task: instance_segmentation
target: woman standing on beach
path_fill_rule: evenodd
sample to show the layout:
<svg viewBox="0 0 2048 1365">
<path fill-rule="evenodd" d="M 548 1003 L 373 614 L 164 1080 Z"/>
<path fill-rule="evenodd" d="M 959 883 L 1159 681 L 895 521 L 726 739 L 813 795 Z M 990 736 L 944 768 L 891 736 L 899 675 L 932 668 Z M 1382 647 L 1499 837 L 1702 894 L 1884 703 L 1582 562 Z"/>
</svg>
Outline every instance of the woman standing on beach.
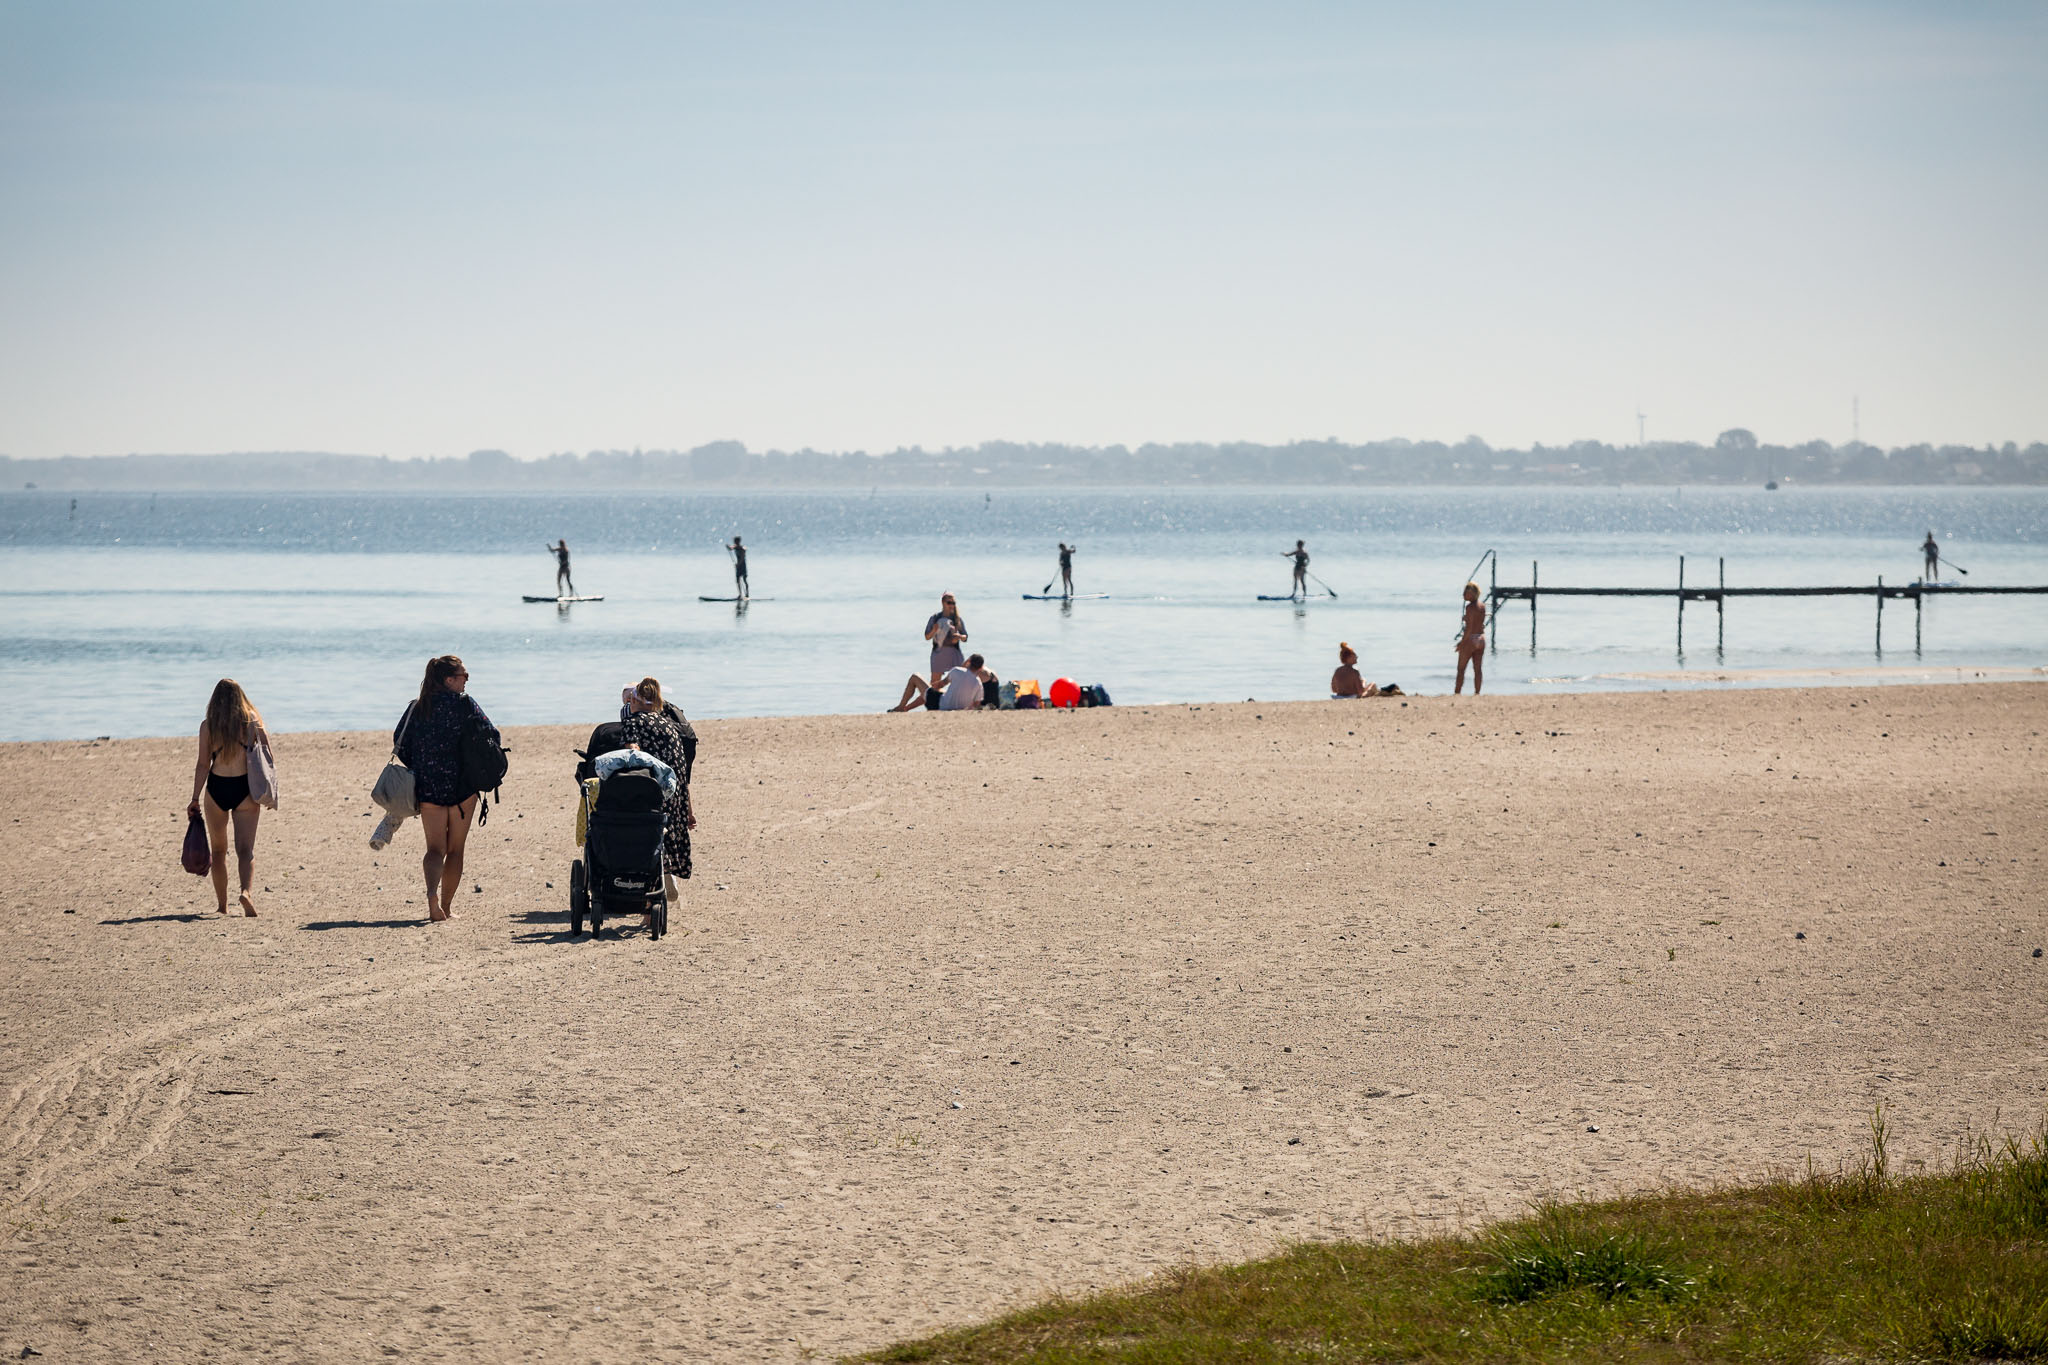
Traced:
<svg viewBox="0 0 2048 1365">
<path fill-rule="evenodd" d="M 212 878 L 219 914 L 227 914 L 227 832 L 232 820 L 240 892 L 239 902 L 245 916 L 257 916 L 251 893 L 253 882 L 253 847 L 261 811 L 259 801 L 251 795 L 250 766 L 252 751 L 260 747 L 259 763 L 268 759 L 268 737 L 259 714 L 236 680 L 223 678 L 216 684 L 198 732 L 198 752 L 188 810 L 202 813 L 210 846 Z"/>
<path fill-rule="evenodd" d="M 928 619 L 924 637 L 932 644 L 930 659 L 930 676 L 934 687 L 942 686 L 945 674 L 964 663 L 964 653 L 960 647 L 969 637 L 953 594 L 945 592 L 942 596 L 941 610 Z"/>
<path fill-rule="evenodd" d="M 1468 582 L 1463 591 L 1464 602 L 1461 631 L 1456 644 L 1457 659 L 1454 695 L 1461 693 L 1468 663 L 1471 667 L 1475 697 L 1480 694 L 1482 685 L 1483 657 L 1486 645 L 1486 613 L 1479 601 L 1479 589 L 1476 583 Z"/>
<path fill-rule="evenodd" d="M 465 693 L 469 674 L 458 656 L 448 655 L 429 660 L 418 697 L 410 704 L 394 732 L 393 750 L 413 773 L 420 817 L 426 833 L 427 849 L 422 861 L 430 923 L 453 918 L 452 906 L 463 875 L 466 840 L 479 793 L 463 780 L 461 758 L 464 735 L 477 726 L 497 744 L 500 735 L 476 701 Z"/>
<path fill-rule="evenodd" d="M 697 737 L 679 710 L 665 701 L 658 680 L 648 676 L 626 692 L 624 700 L 630 714 L 625 719 L 622 738 L 628 744 L 650 754 L 672 768 L 679 779 L 676 791 L 664 797 L 665 824 L 663 853 L 664 889 L 672 910 L 679 900 L 678 878 L 689 879 L 692 871 L 690 831 L 697 825 L 690 796 L 690 782 Z"/>
</svg>

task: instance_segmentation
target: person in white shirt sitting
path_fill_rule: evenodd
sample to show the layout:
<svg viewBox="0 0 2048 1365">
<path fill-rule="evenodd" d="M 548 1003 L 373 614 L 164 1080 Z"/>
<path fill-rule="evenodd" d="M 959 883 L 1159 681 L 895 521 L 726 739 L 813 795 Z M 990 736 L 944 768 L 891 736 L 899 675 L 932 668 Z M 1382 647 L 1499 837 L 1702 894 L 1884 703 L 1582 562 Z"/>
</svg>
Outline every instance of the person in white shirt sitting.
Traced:
<svg viewBox="0 0 2048 1365">
<path fill-rule="evenodd" d="M 939 678 L 935 686 L 918 673 L 910 675 L 897 705 L 889 709 L 892 714 L 919 708 L 948 711 L 979 709 L 994 704 L 992 700 L 998 680 L 986 666 L 982 655 L 974 654 Z"/>
</svg>

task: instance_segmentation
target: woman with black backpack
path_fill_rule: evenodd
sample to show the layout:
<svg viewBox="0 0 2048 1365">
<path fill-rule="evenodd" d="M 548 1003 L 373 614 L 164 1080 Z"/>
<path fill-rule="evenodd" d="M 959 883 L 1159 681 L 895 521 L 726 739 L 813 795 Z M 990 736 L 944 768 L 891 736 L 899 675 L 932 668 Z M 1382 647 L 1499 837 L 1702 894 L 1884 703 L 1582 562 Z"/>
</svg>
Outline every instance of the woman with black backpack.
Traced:
<svg viewBox="0 0 2048 1365">
<path fill-rule="evenodd" d="M 465 764 L 465 751 L 487 743 L 492 751 L 502 751 L 500 735 L 475 700 L 465 693 L 469 675 L 460 658 L 449 654 L 428 661 L 418 699 L 409 705 L 394 734 L 394 752 L 411 771 L 428 848 L 422 862 L 430 922 L 452 919 L 454 899 L 462 881 L 466 840 L 483 783 L 477 779 L 474 759 Z"/>
</svg>

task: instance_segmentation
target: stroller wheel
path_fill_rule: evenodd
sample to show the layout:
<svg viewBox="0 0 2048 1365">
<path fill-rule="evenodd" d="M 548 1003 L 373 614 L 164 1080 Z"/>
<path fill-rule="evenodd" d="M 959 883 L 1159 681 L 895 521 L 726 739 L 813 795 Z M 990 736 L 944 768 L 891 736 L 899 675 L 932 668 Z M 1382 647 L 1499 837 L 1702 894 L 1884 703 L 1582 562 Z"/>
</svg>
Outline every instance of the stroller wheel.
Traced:
<svg viewBox="0 0 2048 1365">
<path fill-rule="evenodd" d="M 589 909 L 589 899 L 586 868 L 582 859 L 572 861 L 570 877 L 570 914 L 572 935 L 581 935 L 584 921 Z"/>
<path fill-rule="evenodd" d="M 668 914 L 669 904 L 665 894 L 655 904 L 652 915 L 653 938 L 657 940 L 665 936 L 668 930 Z"/>
</svg>

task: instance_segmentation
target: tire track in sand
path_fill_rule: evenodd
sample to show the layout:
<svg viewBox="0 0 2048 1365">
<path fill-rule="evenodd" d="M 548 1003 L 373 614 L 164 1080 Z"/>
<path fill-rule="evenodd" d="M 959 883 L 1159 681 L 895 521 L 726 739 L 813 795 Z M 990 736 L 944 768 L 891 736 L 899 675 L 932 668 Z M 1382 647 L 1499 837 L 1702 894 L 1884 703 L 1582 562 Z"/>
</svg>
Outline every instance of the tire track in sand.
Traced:
<svg viewBox="0 0 2048 1365">
<path fill-rule="evenodd" d="M 793 828 L 822 823 L 834 823 L 847 816 L 875 809 L 884 804 L 884 798 L 876 797 L 847 807 L 816 810 L 794 819 L 786 820 L 761 827 L 757 834 L 763 837 Z"/>
<path fill-rule="evenodd" d="M 292 1023 L 442 987 L 482 975 L 512 978 L 578 960 L 566 954 L 517 962 L 493 961 L 422 964 L 329 983 L 246 1004 L 175 1016 L 132 1033 L 87 1042 L 15 1084 L 0 1101 L 0 1155 L 14 1169 L 8 1204 L 16 1211 L 32 1202 L 63 1202 L 128 1172 L 164 1147 L 188 1108 L 200 1068 L 215 1054 Z"/>
</svg>

